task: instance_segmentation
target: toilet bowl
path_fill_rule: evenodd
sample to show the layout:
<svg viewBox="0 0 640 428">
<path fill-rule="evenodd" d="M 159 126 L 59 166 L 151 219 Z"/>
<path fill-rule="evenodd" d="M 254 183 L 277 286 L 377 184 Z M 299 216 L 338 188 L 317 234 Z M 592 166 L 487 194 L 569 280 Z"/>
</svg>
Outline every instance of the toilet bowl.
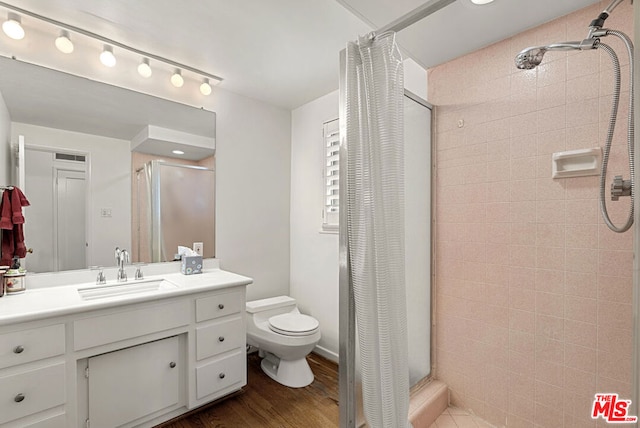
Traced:
<svg viewBox="0 0 640 428">
<path fill-rule="evenodd" d="M 306 360 L 306 356 L 312 351 L 320 339 L 321 335 L 318 322 L 315 318 L 300 313 L 295 300 L 287 295 L 246 302 L 247 330 L 247 343 L 259 349 L 259 353 L 262 358 L 261 368 L 269 377 L 286 386 L 297 388 L 306 386 L 313 382 L 314 376 Z"/>
</svg>

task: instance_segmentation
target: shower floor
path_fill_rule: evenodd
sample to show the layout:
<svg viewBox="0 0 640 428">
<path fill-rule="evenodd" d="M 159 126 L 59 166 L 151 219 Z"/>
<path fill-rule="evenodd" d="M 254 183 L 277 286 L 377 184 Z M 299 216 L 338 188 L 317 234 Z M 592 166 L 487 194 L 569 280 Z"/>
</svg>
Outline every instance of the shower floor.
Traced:
<svg viewBox="0 0 640 428">
<path fill-rule="evenodd" d="M 445 410 L 431 426 L 430 428 L 492 428 L 494 427 L 480 418 L 465 411 L 466 410 L 451 406 Z"/>
</svg>

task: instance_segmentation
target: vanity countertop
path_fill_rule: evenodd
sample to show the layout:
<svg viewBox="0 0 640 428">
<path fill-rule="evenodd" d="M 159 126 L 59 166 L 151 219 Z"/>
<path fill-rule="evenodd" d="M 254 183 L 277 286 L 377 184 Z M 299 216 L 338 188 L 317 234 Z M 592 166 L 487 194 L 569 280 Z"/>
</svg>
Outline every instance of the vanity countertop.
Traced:
<svg viewBox="0 0 640 428">
<path fill-rule="evenodd" d="M 27 277 L 27 290 L 23 293 L 12 295 L 6 295 L 0 299 L 0 326 L 5 325 L 100 309 L 162 299 L 241 285 L 249 285 L 253 279 L 217 268 L 205 268 L 202 274 L 190 275 L 184 275 L 176 272 L 147 276 L 141 281 L 129 280 L 126 284 L 133 284 L 145 281 L 159 280 L 164 279 L 176 286 L 170 288 L 85 300 L 80 295 L 77 289 L 95 286 L 95 283 L 78 283 L 70 285 L 47 287 L 29 288 L 29 282 Z M 115 286 L 120 285 L 114 281 L 108 281 L 106 286 Z"/>
</svg>

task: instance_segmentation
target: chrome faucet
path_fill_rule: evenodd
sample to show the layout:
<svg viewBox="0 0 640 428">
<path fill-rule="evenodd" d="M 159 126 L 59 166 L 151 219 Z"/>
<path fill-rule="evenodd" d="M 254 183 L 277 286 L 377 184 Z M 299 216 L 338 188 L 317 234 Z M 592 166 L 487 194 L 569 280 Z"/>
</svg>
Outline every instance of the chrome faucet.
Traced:
<svg viewBox="0 0 640 428">
<path fill-rule="evenodd" d="M 144 279 L 144 275 L 142 271 L 142 267 L 147 265 L 144 263 L 137 262 L 139 263 L 134 263 L 132 264 L 136 265 L 136 269 L 134 277 L 135 280 L 140 280 Z"/>
<path fill-rule="evenodd" d="M 127 275 L 123 265 L 130 262 L 128 251 L 126 249 L 122 249 L 122 251 L 119 247 L 115 247 L 115 258 L 118 265 L 117 282 L 127 282 Z"/>
<path fill-rule="evenodd" d="M 96 279 L 96 284 L 98 285 L 102 285 L 106 284 L 106 278 L 102 266 L 91 266 L 90 269 L 93 270 L 97 270 L 99 271 Z"/>
</svg>

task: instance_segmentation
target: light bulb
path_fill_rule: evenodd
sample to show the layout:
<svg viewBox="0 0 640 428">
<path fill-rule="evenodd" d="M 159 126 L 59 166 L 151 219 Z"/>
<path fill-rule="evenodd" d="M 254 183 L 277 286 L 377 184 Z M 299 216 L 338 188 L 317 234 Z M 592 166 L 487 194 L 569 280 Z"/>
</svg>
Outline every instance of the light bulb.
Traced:
<svg viewBox="0 0 640 428">
<path fill-rule="evenodd" d="M 170 80 L 173 86 L 177 87 L 178 88 L 182 87 L 184 83 L 184 79 L 181 75 L 181 71 L 180 70 L 176 70 L 174 74 L 172 75 Z"/>
<path fill-rule="evenodd" d="M 59 37 L 55 41 L 55 45 L 57 49 L 66 54 L 72 53 L 74 50 L 74 46 L 70 38 L 69 34 L 66 30 L 62 30 Z"/>
<path fill-rule="evenodd" d="M 184 153 L 184 151 L 180 150 L 173 150 L 172 153 L 178 155 L 183 155 Z"/>
<path fill-rule="evenodd" d="M 212 90 L 211 86 L 209 83 L 209 79 L 204 79 L 203 83 L 200 86 L 200 91 L 203 95 L 207 96 L 211 94 Z"/>
<path fill-rule="evenodd" d="M 140 75 L 145 78 L 149 78 L 152 74 L 152 70 L 149 63 L 149 59 L 147 58 L 143 58 L 141 63 L 138 66 L 137 70 Z"/>
<path fill-rule="evenodd" d="M 100 60 L 102 64 L 108 67 L 114 67 L 116 64 L 116 58 L 113 53 L 113 49 L 111 46 L 105 45 L 103 51 L 100 55 Z"/>
<path fill-rule="evenodd" d="M 25 32 L 23 26 L 22 28 L 20 17 L 13 13 L 9 13 L 8 18 L 2 25 L 2 29 L 7 36 L 15 40 L 22 40 L 25 36 Z"/>
<path fill-rule="evenodd" d="M 495 0 L 471 0 L 471 2 L 477 5 L 484 5 L 492 2 Z"/>
</svg>

